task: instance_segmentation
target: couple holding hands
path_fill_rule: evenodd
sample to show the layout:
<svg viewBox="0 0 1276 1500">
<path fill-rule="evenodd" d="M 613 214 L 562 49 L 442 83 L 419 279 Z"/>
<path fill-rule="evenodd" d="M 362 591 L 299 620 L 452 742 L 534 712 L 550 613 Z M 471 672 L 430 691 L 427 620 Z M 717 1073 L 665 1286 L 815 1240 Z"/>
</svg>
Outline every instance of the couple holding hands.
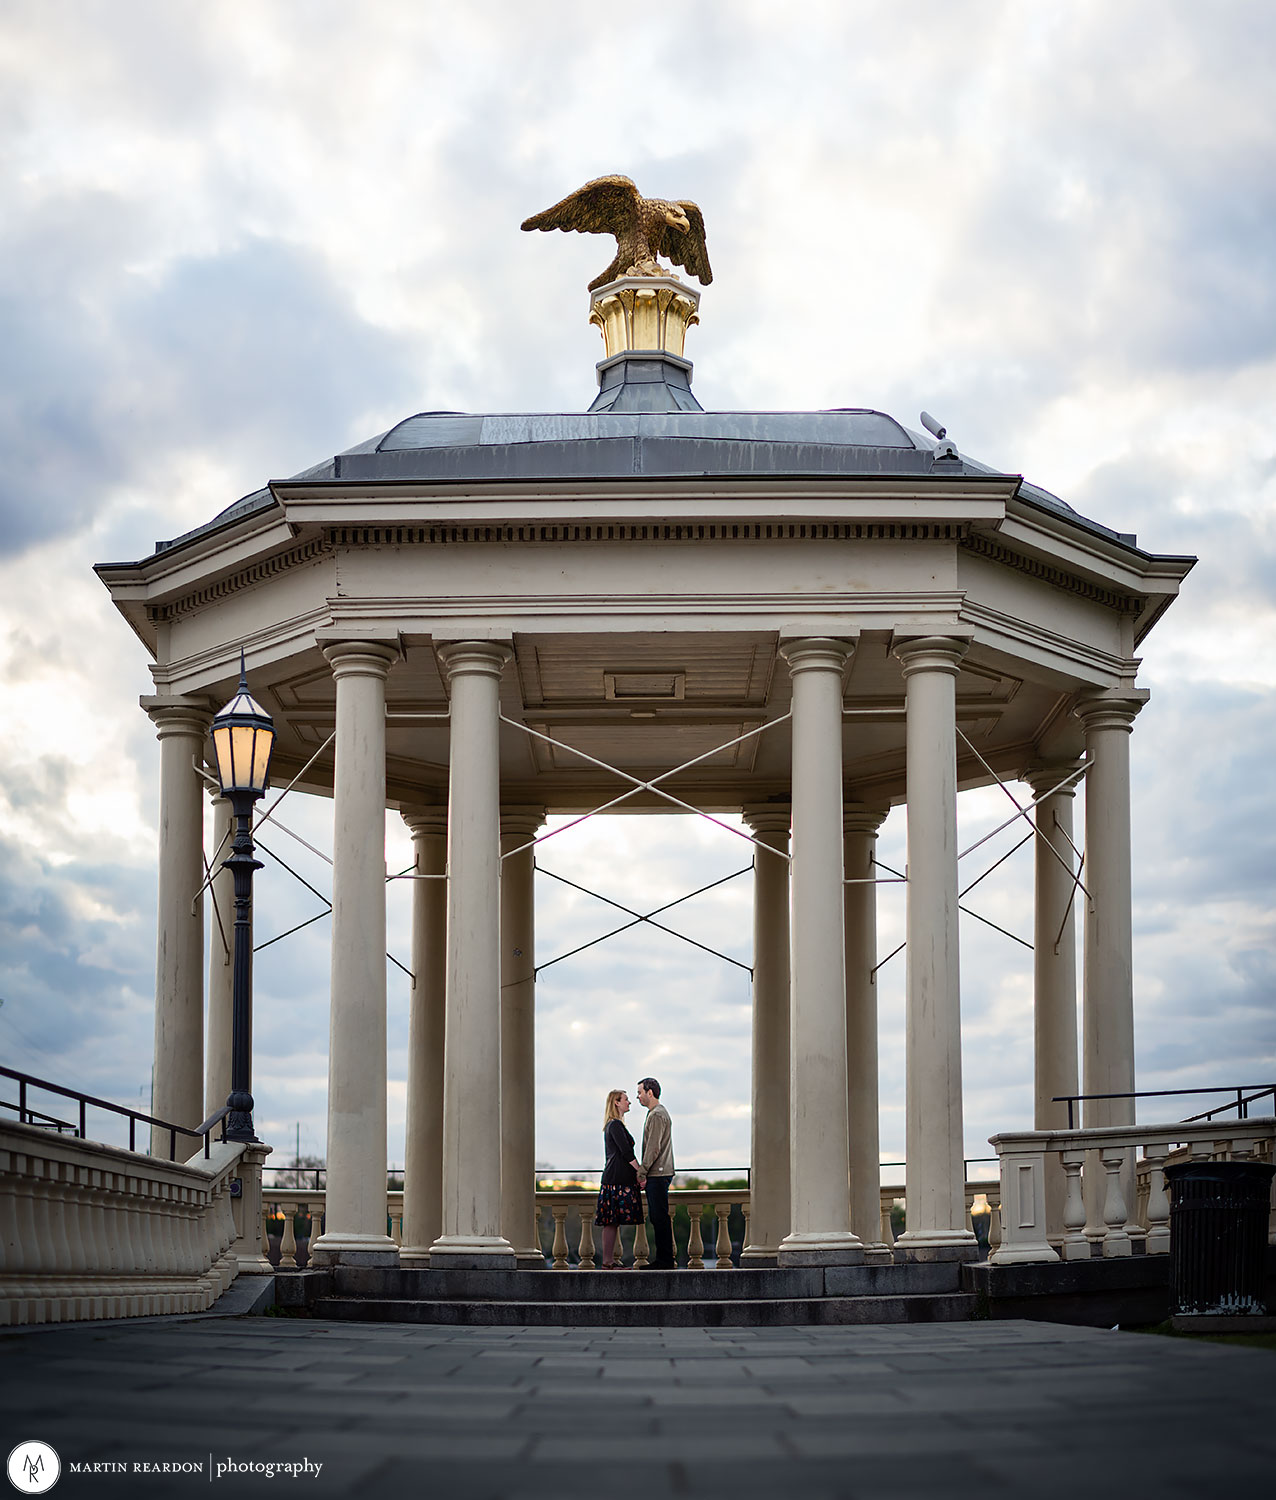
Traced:
<svg viewBox="0 0 1276 1500">
<path fill-rule="evenodd" d="M 602 1269 L 622 1268 L 619 1225 L 643 1223 L 642 1188 L 646 1190 L 647 1208 L 655 1242 L 655 1257 L 647 1269 L 676 1269 L 676 1262 L 668 1198 L 674 1171 L 671 1119 L 660 1099 L 661 1087 L 657 1080 L 648 1076 L 637 1083 L 637 1101 L 648 1111 L 643 1136 L 641 1159 L 635 1153 L 635 1141 L 623 1121 L 632 1104 L 625 1089 L 613 1089 L 607 1096 L 604 1121 L 605 1166 L 602 1175 L 595 1220 L 602 1229 Z"/>
</svg>

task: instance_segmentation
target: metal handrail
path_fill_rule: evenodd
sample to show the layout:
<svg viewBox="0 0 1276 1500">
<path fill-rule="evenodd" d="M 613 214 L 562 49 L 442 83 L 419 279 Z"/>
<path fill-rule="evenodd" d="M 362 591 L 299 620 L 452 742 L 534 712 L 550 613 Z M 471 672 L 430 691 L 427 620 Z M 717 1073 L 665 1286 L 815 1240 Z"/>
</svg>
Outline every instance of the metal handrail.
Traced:
<svg viewBox="0 0 1276 1500">
<path fill-rule="evenodd" d="M 1068 1129 L 1074 1130 L 1074 1104 L 1078 1102 L 1156 1097 L 1194 1096 L 1215 1093 L 1235 1093 L 1236 1099 L 1200 1114 L 1189 1117 L 1177 1123 L 1186 1123 L 1211 1118 L 1222 1111 L 1237 1107 L 1240 1120 L 1247 1118 L 1247 1105 L 1270 1094 L 1276 1099 L 1276 1084 L 1262 1085 L 1239 1085 L 1107 1093 L 1081 1094 L 1070 1096 L 1054 1096 L 1051 1102 L 1066 1102 L 1068 1106 Z M 1246 1095 L 1247 1089 L 1256 1091 Z"/>
<path fill-rule="evenodd" d="M 176 1162 L 176 1141 L 178 1134 L 203 1139 L 205 1160 L 210 1158 L 210 1134 L 214 1124 L 224 1120 L 229 1111 L 224 1107 L 194 1130 L 149 1115 L 7 1067 L 0 1066 L 0 1075 L 17 1081 L 19 1090 L 18 1114 L 20 1123 L 37 1124 L 36 1117 L 75 1130 L 79 1139 L 87 1139 L 87 1107 L 91 1105 L 129 1118 L 129 1151 L 136 1152 L 136 1125 L 138 1121 L 167 1130 L 170 1137 L 170 1161 Z M 27 1106 L 27 1092 L 29 1085 L 77 1101 L 79 1105 L 79 1129 Z M 6 1103 L 7 1108 L 16 1107 Z"/>
</svg>

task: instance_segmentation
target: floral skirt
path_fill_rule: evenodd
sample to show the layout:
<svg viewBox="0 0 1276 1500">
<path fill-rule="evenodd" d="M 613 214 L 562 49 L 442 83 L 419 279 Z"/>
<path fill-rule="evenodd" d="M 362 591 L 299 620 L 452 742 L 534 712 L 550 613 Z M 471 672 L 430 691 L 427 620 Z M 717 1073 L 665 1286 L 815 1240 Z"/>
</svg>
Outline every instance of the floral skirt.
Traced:
<svg viewBox="0 0 1276 1500">
<path fill-rule="evenodd" d="M 636 1185 L 620 1186 L 603 1185 L 599 1191 L 595 1221 L 599 1225 L 607 1227 L 625 1224 L 639 1224 L 645 1220 L 640 1189 Z"/>
</svg>

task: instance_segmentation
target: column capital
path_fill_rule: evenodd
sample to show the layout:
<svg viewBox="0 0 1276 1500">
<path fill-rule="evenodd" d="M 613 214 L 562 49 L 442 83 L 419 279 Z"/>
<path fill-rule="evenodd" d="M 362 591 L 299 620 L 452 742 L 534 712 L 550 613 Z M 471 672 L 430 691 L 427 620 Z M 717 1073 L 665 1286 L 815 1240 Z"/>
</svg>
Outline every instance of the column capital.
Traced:
<svg viewBox="0 0 1276 1500">
<path fill-rule="evenodd" d="M 447 808 L 441 805 L 433 807 L 401 809 L 402 820 L 413 837 L 433 835 L 445 836 L 447 832 Z"/>
<path fill-rule="evenodd" d="M 333 642 L 323 647 L 323 655 L 330 664 L 334 678 L 357 676 L 371 676 L 384 681 L 388 676 L 391 667 L 401 654 L 397 647 L 381 642 L 351 639 L 346 641 Z"/>
<path fill-rule="evenodd" d="M 513 656 L 512 646 L 508 642 L 494 641 L 453 641 L 437 645 L 437 654 L 448 682 L 461 675 L 485 675 L 499 678 L 505 665 Z"/>
<path fill-rule="evenodd" d="M 1050 794 L 1074 798 L 1080 781 L 1075 779 L 1060 788 L 1059 783 L 1079 769 L 1084 762 L 1078 760 L 1067 760 L 1031 766 L 1022 771 L 1018 778 L 1030 788 L 1035 798 L 1040 798 Z"/>
<path fill-rule="evenodd" d="M 791 826 L 791 806 L 786 803 L 748 805 L 742 808 L 742 817 L 747 826 L 757 835 L 773 833 L 789 834 Z"/>
<path fill-rule="evenodd" d="M 788 663 L 791 676 L 814 670 L 840 673 L 855 651 L 855 643 L 849 640 L 821 637 L 798 639 L 780 642 L 779 652 Z"/>
<path fill-rule="evenodd" d="M 956 677 L 961 661 L 968 651 L 971 643 L 968 637 L 928 635 L 908 638 L 895 637 L 892 647 L 893 653 L 901 662 L 905 679 L 916 672 L 947 672 Z"/>
<path fill-rule="evenodd" d="M 544 806 L 526 805 L 507 805 L 503 804 L 500 809 L 500 836 L 525 835 L 533 838 L 545 823 L 546 813 Z"/>
<path fill-rule="evenodd" d="M 184 735 L 202 739 L 207 736 L 213 717 L 213 711 L 207 699 L 187 696 L 174 697 L 142 696 L 138 702 L 156 727 L 158 739 L 163 740 L 171 736 Z"/>
<path fill-rule="evenodd" d="M 861 805 L 845 804 L 843 812 L 843 834 L 862 833 L 876 835 L 889 813 L 889 808 L 874 808 Z"/>
<path fill-rule="evenodd" d="M 1084 697 L 1077 702 L 1074 712 L 1083 722 L 1087 733 L 1097 730 L 1123 730 L 1128 733 L 1132 731 L 1133 721 L 1151 697 L 1149 689 L 1123 689 L 1118 691 Z"/>
</svg>

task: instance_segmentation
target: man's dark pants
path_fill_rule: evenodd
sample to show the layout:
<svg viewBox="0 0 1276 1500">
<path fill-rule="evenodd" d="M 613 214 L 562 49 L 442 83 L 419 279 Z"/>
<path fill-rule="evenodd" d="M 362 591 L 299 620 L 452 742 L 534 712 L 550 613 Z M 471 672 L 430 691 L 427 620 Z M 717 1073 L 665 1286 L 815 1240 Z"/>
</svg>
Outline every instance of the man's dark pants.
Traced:
<svg viewBox="0 0 1276 1500">
<path fill-rule="evenodd" d="M 655 1254 L 652 1263 L 654 1268 L 672 1269 L 676 1267 L 673 1233 L 668 1201 L 672 1176 L 650 1177 L 646 1181 L 646 1193 L 649 1217 L 655 1241 Z"/>
</svg>

